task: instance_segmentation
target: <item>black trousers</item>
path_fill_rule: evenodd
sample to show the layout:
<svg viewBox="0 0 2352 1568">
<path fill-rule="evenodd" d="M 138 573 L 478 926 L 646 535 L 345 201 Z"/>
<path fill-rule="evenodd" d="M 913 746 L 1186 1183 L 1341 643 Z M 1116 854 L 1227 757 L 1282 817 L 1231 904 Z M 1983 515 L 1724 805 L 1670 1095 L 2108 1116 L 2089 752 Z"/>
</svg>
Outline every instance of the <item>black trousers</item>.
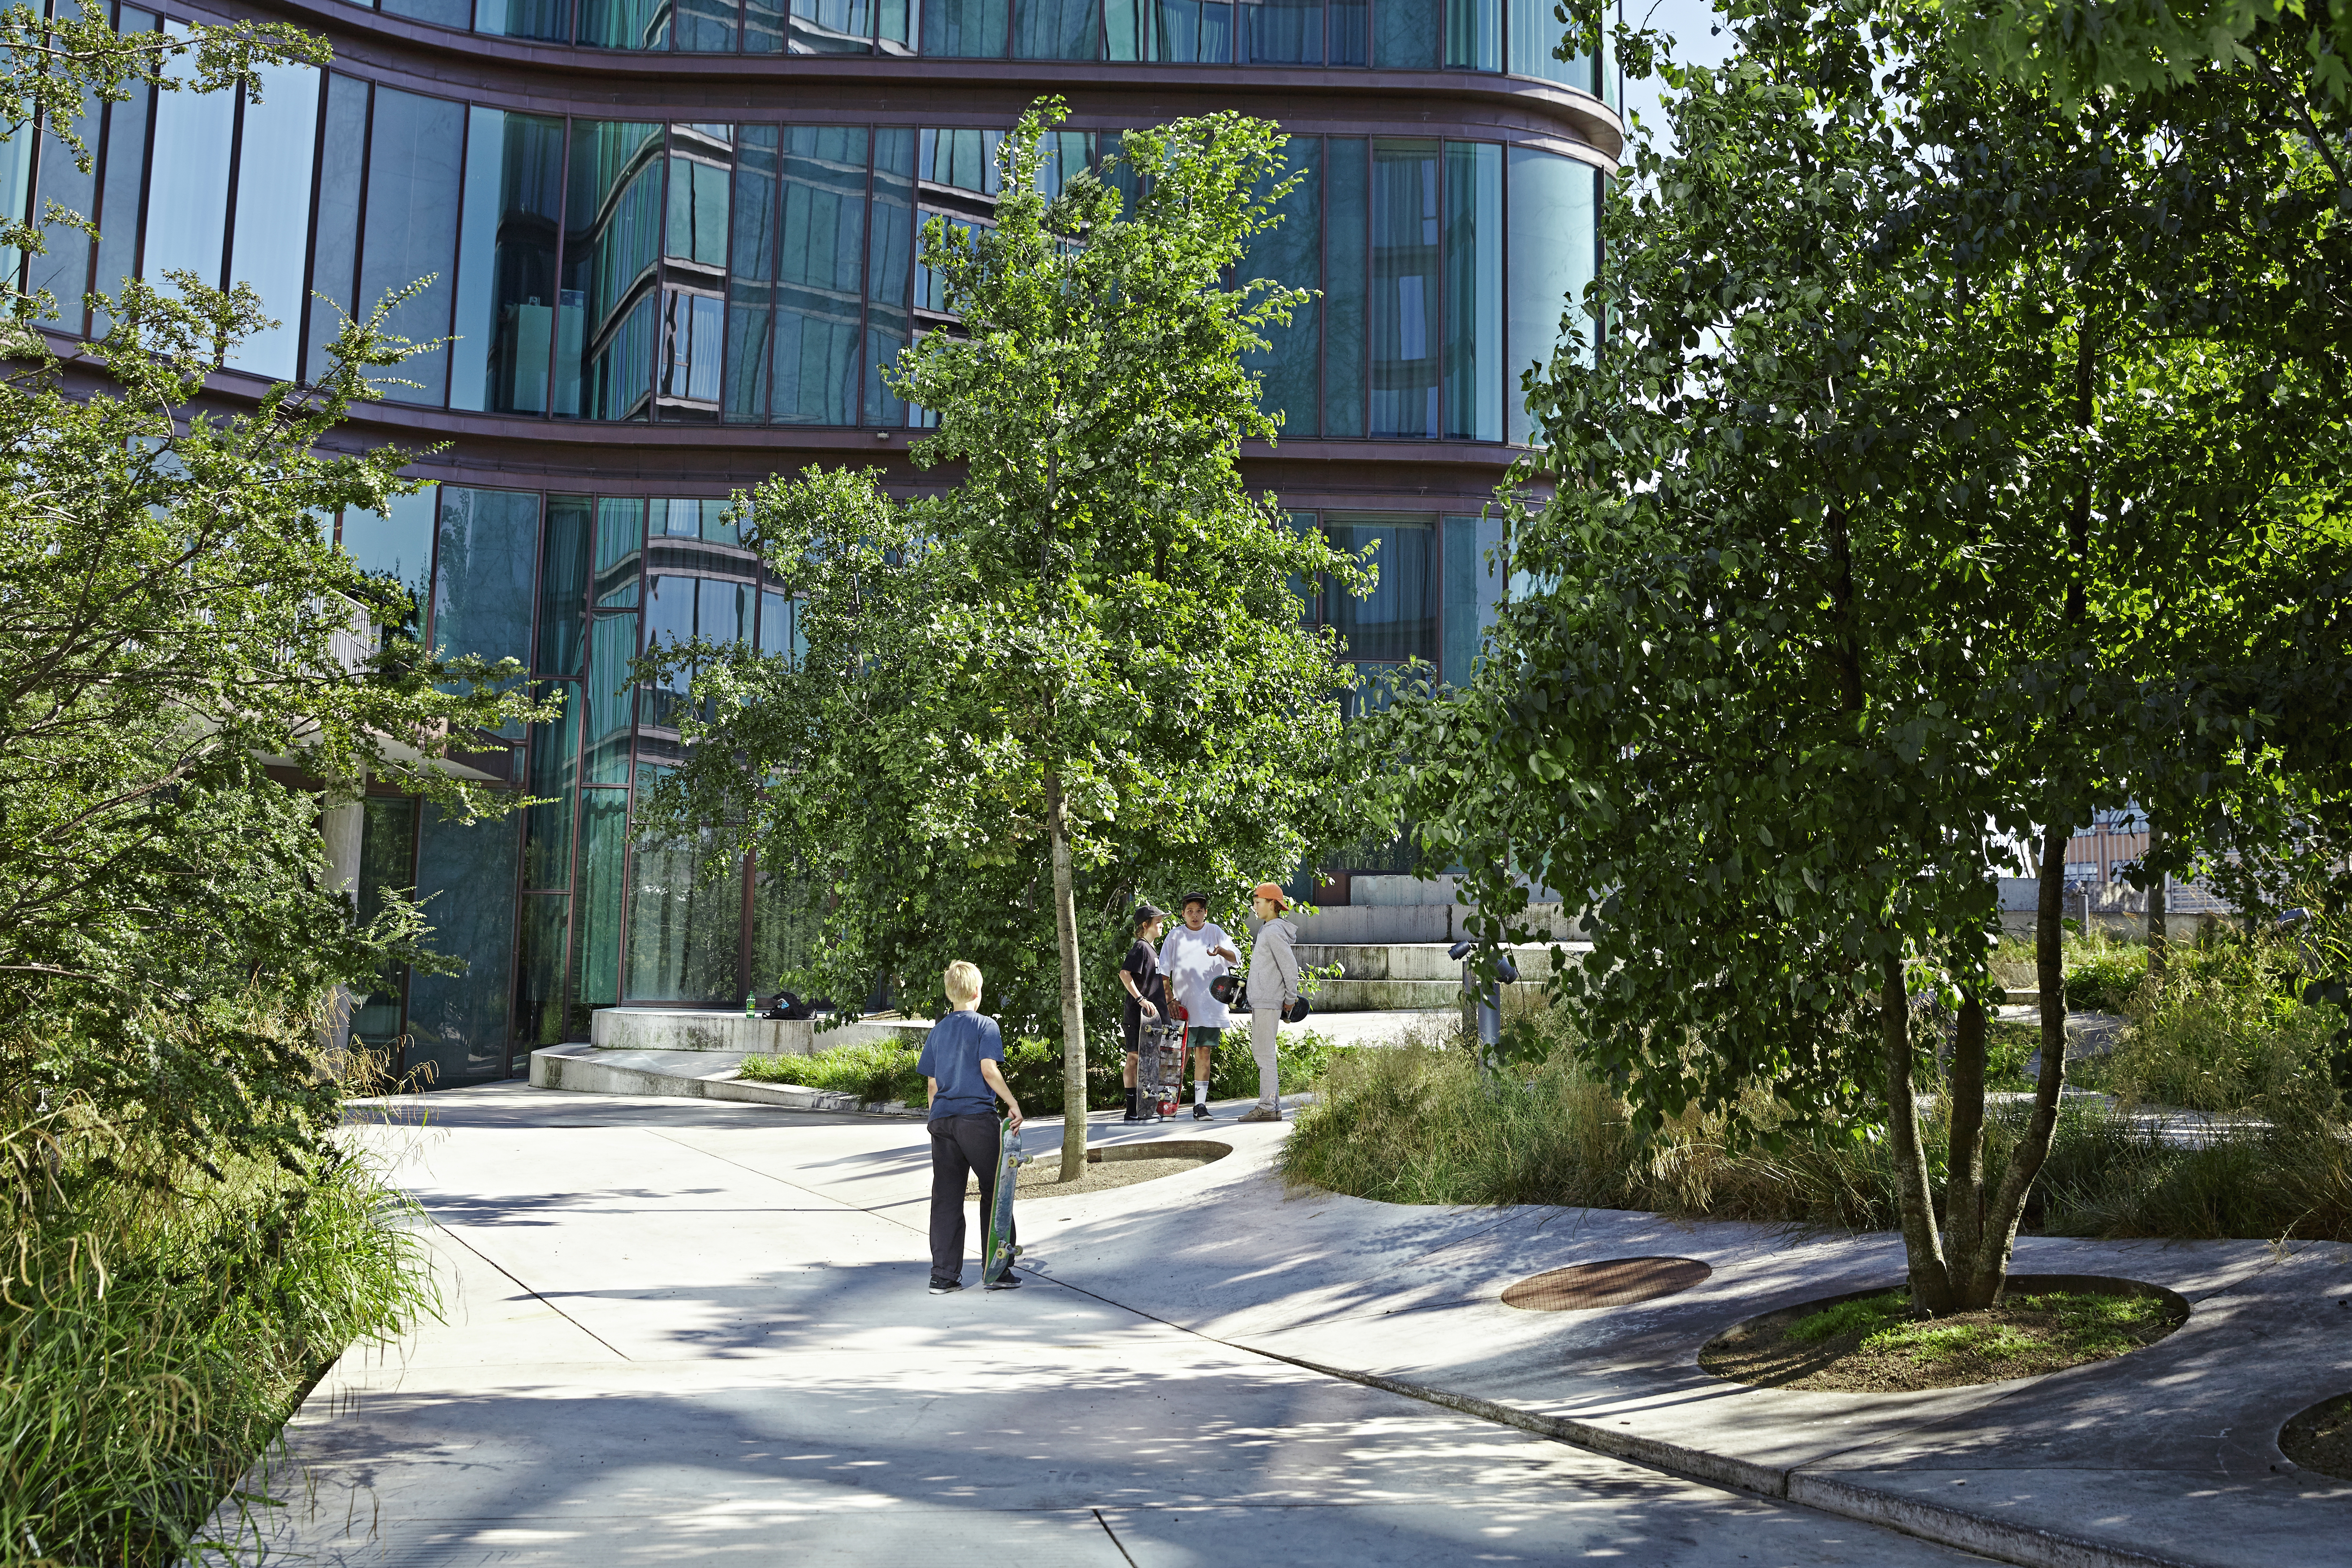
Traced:
<svg viewBox="0 0 2352 1568">
<path fill-rule="evenodd" d="M 933 1170 L 929 1226 L 932 1283 L 960 1281 L 966 1237 L 962 1201 L 968 1177 L 976 1171 L 980 1184 L 979 1221 L 983 1251 L 993 1196 L 999 1152 L 999 1118 L 985 1113 L 937 1118 L 929 1121 Z M 1008 1226 L 1008 1246 L 1017 1233 L 1017 1227 Z"/>
</svg>

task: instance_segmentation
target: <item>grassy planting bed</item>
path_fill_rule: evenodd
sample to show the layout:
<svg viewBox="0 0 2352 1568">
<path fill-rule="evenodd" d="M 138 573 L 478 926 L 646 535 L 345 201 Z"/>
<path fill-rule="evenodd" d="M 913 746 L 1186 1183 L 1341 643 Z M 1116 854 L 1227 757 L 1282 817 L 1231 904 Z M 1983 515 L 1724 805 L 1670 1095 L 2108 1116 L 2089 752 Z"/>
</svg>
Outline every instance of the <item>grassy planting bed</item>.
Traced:
<svg viewBox="0 0 2352 1568">
<path fill-rule="evenodd" d="M 2127 1353 L 2170 1333 L 2186 1317 L 2185 1308 L 2170 1293 L 2082 1289 L 2035 1289 L 2036 1280 L 2020 1279 L 1997 1307 L 1925 1320 L 1914 1313 L 1907 1290 L 1893 1290 L 1788 1309 L 1736 1326 L 1701 1349 L 1699 1365 L 1714 1375 L 1752 1385 L 1806 1391 L 1913 1392 L 2037 1375 Z"/>
<path fill-rule="evenodd" d="M 925 1081 L 917 1069 L 919 1044 L 874 1041 L 816 1051 L 809 1056 L 747 1057 L 740 1068 L 742 1079 L 854 1094 L 868 1103 L 898 1100 L 919 1109 L 928 1103 Z M 1032 1037 L 1007 1041 L 1004 1068 L 1007 1083 L 1030 1115 L 1058 1115 L 1063 1106 L 1063 1059 L 1058 1043 Z M 1277 1068 L 1282 1092 L 1295 1093 L 1308 1088 L 1343 1050 L 1319 1033 L 1310 1030 L 1285 1033 L 1277 1046 Z M 1244 1027 L 1228 1030 L 1212 1062 L 1211 1092 L 1213 1099 L 1254 1098 L 1258 1092 L 1257 1070 Z M 1116 1037 L 1089 1040 L 1088 1102 L 1091 1110 L 1115 1109 L 1123 1105 L 1123 1047 Z M 1188 1096 L 1191 1064 L 1185 1068 Z"/>
<path fill-rule="evenodd" d="M 2286 1423 L 2279 1440 L 2281 1450 L 2298 1466 L 2352 1482 L 2352 1394 L 2324 1400 L 2301 1413 Z"/>
</svg>

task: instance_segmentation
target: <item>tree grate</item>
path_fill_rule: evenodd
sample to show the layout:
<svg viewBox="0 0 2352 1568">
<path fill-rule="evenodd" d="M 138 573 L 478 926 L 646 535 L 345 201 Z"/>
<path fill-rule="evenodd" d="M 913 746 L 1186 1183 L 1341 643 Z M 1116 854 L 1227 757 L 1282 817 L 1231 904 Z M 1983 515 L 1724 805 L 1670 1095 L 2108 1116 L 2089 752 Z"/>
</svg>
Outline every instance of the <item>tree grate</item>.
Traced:
<svg viewBox="0 0 2352 1568">
<path fill-rule="evenodd" d="M 1712 1270 L 1706 1263 L 1684 1258 L 1649 1257 L 1606 1260 L 1556 1268 L 1524 1279 L 1507 1288 L 1501 1296 L 1504 1305 L 1528 1310 L 1554 1311 L 1585 1310 L 1628 1305 L 1688 1289 L 1710 1278 Z"/>
</svg>

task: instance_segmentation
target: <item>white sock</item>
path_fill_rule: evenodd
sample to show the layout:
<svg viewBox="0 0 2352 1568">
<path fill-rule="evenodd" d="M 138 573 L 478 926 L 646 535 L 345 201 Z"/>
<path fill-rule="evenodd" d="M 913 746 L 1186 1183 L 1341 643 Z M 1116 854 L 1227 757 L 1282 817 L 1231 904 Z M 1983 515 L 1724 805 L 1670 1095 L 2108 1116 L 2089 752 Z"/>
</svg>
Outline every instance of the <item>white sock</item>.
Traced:
<svg viewBox="0 0 2352 1568">
<path fill-rule="evenodd" d="M 1195 1104 L 1205 1104 L 1209 1087 L 1206 1080 L 1196 1078 L 1193 1086 L 1193 1097 Z"/>
</svg>

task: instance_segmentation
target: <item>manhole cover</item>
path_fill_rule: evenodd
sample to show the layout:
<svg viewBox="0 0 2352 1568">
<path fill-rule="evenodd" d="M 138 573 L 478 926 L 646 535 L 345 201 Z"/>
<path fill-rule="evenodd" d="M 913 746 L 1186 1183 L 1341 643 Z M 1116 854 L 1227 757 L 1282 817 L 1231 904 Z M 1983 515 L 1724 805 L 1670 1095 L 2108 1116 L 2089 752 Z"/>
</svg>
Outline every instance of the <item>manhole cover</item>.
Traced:
<svg viewBox="0 0 2352 1568">
<path fill-rule="evenodd" d="M 1657 1257 L 1615 1259 L 1561 1268 L 1529 1277 L 1508 1287 L 1501 1297 L 1504 1304 L 1523 1310 L 1557 1311 L 1619 1306 L 1635 1303 L 1690 1289 L 1710 1278 L 1712 1268 L 1702 1261 L 1679 1258 Z"/>
</svg>

